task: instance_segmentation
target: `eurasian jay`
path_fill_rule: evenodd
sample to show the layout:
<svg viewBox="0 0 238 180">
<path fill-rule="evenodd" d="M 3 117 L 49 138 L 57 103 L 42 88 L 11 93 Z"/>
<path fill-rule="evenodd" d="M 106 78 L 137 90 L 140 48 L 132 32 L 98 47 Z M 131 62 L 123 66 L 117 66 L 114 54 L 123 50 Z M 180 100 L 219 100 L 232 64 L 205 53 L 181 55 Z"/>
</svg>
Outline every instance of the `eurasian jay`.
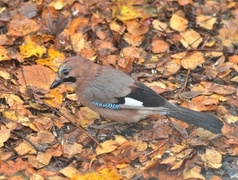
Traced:
<svg viewBox="0 0 238 180">
<path fill-rule="evenodd" d="M 220 133 L 223 126 L 223 124 L 215 115 L 195 111 L 176 105 L 172 104 L 145 85 L 133 79 L 129 76 L 121 71 L 108 67 L 96 64 L 91 61 L 79 56 L 68 58 L 68 59 L 59 66 L 57 78 L 50 87 L 50 89 L 56 88 L 58 86 L 63 83 L 68 84 L 73 87 L 80 102 L 84 105 L 97 112 L 102 116 L 107 119 L 121 123 L 134 123 L 146 118 L 153 114 L 158 114 L 178 119 L 183 121 L 203 128 L 215 133 Z"/>
</svg>

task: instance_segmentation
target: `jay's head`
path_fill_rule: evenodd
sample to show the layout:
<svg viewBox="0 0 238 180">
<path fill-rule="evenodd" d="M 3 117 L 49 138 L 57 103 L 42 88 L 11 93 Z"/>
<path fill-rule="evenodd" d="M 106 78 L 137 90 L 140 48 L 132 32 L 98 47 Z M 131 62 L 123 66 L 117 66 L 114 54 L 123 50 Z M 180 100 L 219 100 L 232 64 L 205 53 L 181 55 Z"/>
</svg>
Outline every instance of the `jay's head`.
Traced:
<svg viewBox="0 0 238 180">
<path fill-rule="evenodd" d="M 80 57 L 73 57 L 68 59 L 60 65 L 57 76 L 54 82 L 51 84 L 50 89 L 53 89 L 64 83 L 65 84 L 71 85 L 73 88 L 75 83 L 76 83 L 77 71 L 79 71 L 81 70 L 77 67 L 80 67 L 80 65 L 79 63 L 81 59 Z"/>
</svg>

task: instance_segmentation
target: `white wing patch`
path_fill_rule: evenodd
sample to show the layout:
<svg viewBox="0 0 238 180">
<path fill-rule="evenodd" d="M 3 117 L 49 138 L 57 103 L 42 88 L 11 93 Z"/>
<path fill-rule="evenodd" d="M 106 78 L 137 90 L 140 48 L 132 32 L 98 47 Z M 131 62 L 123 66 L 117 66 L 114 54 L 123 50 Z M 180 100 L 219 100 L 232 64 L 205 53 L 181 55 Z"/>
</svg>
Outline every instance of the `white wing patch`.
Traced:
<svg viewBox="0 0 238 180">
<path fill-rule="evenodd" d="M 125 97 L 125 104 L 123 105 L 130 106 L 139 106 L 143 107 L 143 102 L 137 100 L 127 97 Z"/>
</svg>

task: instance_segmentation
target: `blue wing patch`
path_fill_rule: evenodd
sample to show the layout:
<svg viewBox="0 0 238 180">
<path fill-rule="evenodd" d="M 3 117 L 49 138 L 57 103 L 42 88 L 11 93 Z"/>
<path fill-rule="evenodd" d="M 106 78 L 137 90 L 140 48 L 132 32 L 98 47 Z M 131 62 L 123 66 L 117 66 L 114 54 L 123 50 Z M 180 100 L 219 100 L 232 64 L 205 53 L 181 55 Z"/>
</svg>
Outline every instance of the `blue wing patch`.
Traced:
<svg viewBox="0 0 238 180">
<path fill-rule="evenodd" d="M 102 108 L 107 108 L 117 110 L 121 109 L 121 106 L 119 104 L 107 103 L 93 102 L 92 102 L 94 105 Z"/>
</svg>

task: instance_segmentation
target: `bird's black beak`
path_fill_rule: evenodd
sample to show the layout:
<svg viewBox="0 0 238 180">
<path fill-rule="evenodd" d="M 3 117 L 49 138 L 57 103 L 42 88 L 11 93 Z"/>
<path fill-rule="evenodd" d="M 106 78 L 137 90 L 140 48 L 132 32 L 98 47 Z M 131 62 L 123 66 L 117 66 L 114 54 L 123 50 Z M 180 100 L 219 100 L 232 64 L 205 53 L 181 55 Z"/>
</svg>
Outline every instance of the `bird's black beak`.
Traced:
<svg viewBox="0 0 238 180">
<path fill-rule="evenodd" d="M 63 80 L 57 80 L 57 79 L 51 84 L 50 89 L 53 89 L 57 87 L 63 83 Z"/>
</svg>

